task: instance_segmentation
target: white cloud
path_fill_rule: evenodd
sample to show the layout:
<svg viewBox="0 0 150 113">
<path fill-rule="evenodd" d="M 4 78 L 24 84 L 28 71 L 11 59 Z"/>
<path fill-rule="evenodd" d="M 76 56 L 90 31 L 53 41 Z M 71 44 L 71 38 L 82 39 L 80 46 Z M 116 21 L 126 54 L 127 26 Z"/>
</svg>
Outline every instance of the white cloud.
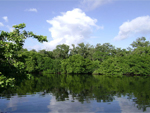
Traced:
<svg viewBox="0 0 150 113">
<path fill-rule="evenodd" d="M 82 0 L 80 4 L 81 7 L 86 10 L 91 10 L 95 9 L 100 6 L 104 4 L 112 2 L 114 0 Z"/>
<path fill-rule="evenodd" d="M 3 17 L 2 18 L 6 21 L 4 22 L 8 22 L 8 18 L 9 17 L 5 16 Z"/>
<path fill-rule="evenodd" d="M 11 33 L 14 29 L 14 28 L 8 25 L 6 25 L 6 26 Z"/>
<path fill-rule="evenodd" d="M 27 9 L 24 11 L 36 12 L 37 12 L 37 9 L 35 8 L 29 8 L 31 9 Z"/>
<path fill-rule="evenodd" d="M 97 20 L 95 19 L 93 19 L 86 15 L 81 9 L 76 8 L 71 11 L 68 11 L 64 13 L 62 13 L 62 16 L 59 16 L 55 17 L 51 20 L 47 20 L 48 23 L 52 25 L 52 27 L 48 29 L 51 33 L 51 35 L 53 40 L 47 43 L 45 41 L 44 43 L 47 48 L 53 49 L 59 44 L 66 44 L 68 45 L 75 44 L 75 45 L 79 43 L 84 41 L 85 39 L 90 38 L 93 31 L 93 27 L 96 28 L 100 28 L 102 29 L 104 27 L 100 27 L 96 25 Z"/>
<path fill-rule="evenodd" d="M 149 34 L 150 32 L 150 16 L 141 16 L 143 17 L 138 17 L 130 21 L 125 22 L 118 28 L 120 29 L 118 35 L 113 39 L 116 40 L 120 40 L 128 38 L 134 35 L 139 35 L 139 34 L 144 36 L 145 35 Z"/>
<path fill-rule="evenodd" d="M 0 23 L 0 27 L 3 27 L 4 25 L 1 21 Z"/>
</svg>

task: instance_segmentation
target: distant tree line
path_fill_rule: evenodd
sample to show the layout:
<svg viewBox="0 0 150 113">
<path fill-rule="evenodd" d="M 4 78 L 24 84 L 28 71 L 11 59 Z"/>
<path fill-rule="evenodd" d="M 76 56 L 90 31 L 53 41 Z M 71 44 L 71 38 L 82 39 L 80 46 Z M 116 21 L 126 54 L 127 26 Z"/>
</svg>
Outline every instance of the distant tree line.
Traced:
<svg viewBox="0 0 150 113">
<path fill-rule="evenodd" d="M 24 60 L 25 68 L 26 71 L 32 73 L 30 72 L 59 73 L 68 73 L 70 74 L 75 73 L 73 74 L 86 73 L 98 74 L 107 75 L 143 75 L 150 75 L 150 42 L 146 40 L 145 36 L 141 38 L 139 38 L 130 45 L 133 46 L 126 49 L 116 48 L 112 45 L 108 43 L 100 44 L 98 44 L 94 47 L 93 45 L 81 43 L 76 46 L 76 48 L 73 44 L 71 48 L 69 46 L 64 44 L 60 45 L 57 45 L 56 49 L 52 51 L 41 50 L 37 52 L 34 50 L 28 51 L 27 49 L 23 49 L 20 51 L 18 51 L 18 55 L 23 56 L 24 56 Z"/>
<path fill-rule="evenodd" d="M 108 43 L 101 44 L 99 43 L 95 46 L 88 44 L 81 43 L 76 46 L 73 43 L 71 48 L 70 46 L 63 44 L 55 46 L 57 47 L 52 51 L 41 50 L 37 51 L 33 50 L 29 51 L 23 48 L 23 46 L 25 39 L 30 37 L 35 38 L 40 42 L 47 41 L 47 37 L 40 35 L 36 35 L 32 32 L 27 31 L 22 29 L 25 29 L 25 24 L 14 25 L 14 30 L 11 32 L 0 31 L 0 85 L 3 86 L 9 84 L 13 84 L 14 80 L 18 79 L 22 80 L 24 78 L 30 78 L 30 73 L 35 73 L 39 72 L 44 73 L 66 73 L 73 74 L 86 73 L 106 75 L 138 75 L 142 76 L 146 75 L 150 75 L 150 42 L 146 41 L 146 37 L 139 38 L 130 45 L 132 46 L 127 49 L 116 48 L 112 45 Z"/>
</svg>

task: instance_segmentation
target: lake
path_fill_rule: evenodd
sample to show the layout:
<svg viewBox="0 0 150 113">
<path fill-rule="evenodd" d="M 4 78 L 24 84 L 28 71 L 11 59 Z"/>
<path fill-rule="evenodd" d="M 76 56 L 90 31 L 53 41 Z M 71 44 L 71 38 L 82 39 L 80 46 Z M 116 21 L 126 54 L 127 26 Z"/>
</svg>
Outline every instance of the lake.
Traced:
<svg viewBox="0 0 150 113">
<path fill-rule="evenodd" d="M 150 77 L 129 77 L 125 76 L 121 77 L 109 77 L 98 75 L 54 75 L 50 74 L 50 75 L 39 76 L 35 78 L 30 80 L 26 80 L 17 85 L 13 88 L 1 89 L 0 92 L 0 112 L 42 112 L 46 113 L 51 112 L 95 112 L 93 113 L 100 112 L 139 112 L 150 112 Z"/>
</svg>

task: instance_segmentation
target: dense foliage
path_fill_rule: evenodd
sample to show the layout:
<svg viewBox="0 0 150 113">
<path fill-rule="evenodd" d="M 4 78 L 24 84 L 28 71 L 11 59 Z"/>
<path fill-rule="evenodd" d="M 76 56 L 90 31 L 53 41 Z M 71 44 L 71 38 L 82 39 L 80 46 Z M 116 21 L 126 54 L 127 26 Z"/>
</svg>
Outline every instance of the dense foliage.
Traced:
<svg viewBox="0 0 150 113">
<path fill-rule="evenodd" d="M 3 86 L 11 85 L 14 80 L 19 78 L 20 79 L 24 78 L 26 76 L 19 76 L 24 74 L 23 73 L 26 75 L 25 72 L 24 57 L 22 57 L 22 54 L 18 54 L 18 50 L 19 51 L 23 48 L 23 44 L 24 44 L 26 38 L 31 37 L 35 38 L 40 42 L 47 41 L 47 40 L 46 36 L 38 35 L 36 35 L 32 32 L 28 32 L 30 31 L 22 30 L 27 26 L 24 23 L 22 24 L 12 26 L 14 27 L 14 30 L 11 32 L 0 31 L 0 86 L 5 87 Z"/>
<path fill-rule="evenodd" d="M 29 72 L 34 72 L 55 73 L 67 73 L 71 74 L 80 73 L 89 73 L 107 75 L 130 75 L 150 75 L 150 46 L 150 42 L 145 40 L 147 39 L 145 37 L 139 38 L 130 45 L 132 46 L 127 49 L 116 48 L 110 44 L 106 43 L 102 45 L 98 43 L 95 47 L 89 44 L 80 43 L 76 48 L 73 44 L 71 49 L 69 46 L 64 44 L 60 45 L 57 45 L 56 49 L 52 51 L 41 50 L 37 52 L 34 50 L 28 51 L 23 50 L 19 53 L 25 56 L 25 63 L 26 71 Z"/>
<path fill-rule="evenodd" d="M 4 87 L 5 86 L 13 84 L 16 79 L 22 80 L 24 78 L 29 78 L 31 77 L 29 73 L 67 73 L 89 73 L 107 75 L 124 75 L 122 74 L 129 75 L 150 75 L 150 42 L 146 41 L 146 37 L 139 38 L 130 45 L 132 46 L 127 49 L 116 48 L 112 45 L 108 43 L 101 44 L 99 43 L 94 47 L 93 45 L 81 43 L 76 46 L 73 43 L 71 48 L 70 46 L 63 44 L 55 46 L 57 48 L 52 51 L 41 50 L 39 51 L 34 50 L 28 51 L 27 49 L 23 49 L 23 45 L 26 38 L 31 37 L 38 39 L 39 42 L 47 41 L 46 37 L 41 35 L 36 35 L 32 32 L 27 31 L 22 29 L 25 29 L 25 24 L 14 25 L 14 30 L 11 32 L 0 31 L 0 86 Z"/>
</svg>

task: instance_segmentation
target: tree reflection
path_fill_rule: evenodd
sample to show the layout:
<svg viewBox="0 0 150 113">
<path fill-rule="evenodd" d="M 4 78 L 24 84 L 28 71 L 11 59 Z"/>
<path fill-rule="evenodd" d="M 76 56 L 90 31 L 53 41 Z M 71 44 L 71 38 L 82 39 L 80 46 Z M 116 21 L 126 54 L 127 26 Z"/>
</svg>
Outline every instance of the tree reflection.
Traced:
<svg viewBox="0 0 150 113">
<path fill-rule="evenodd" d="M 57 102 L 58 101 L 64 101 L 69 100 L 73 102 L 78 101 L 82 103 L 89 103 L 93 100 L 95 100 L 98 102 L 111 102 L 116 99 L 113 97 L 115 96 L 119 97 L 123 96 L 127 96 L 128 99 L 132 100 L 135 105 L 138 109 L 143 109 L 141 110 L 146 111 L 146 108 L 150 106 L 150 77 L 130 77 L 124 76 L 120 78 L 114 77 L 99 76 L 95 75 L 94 76 L 90 75 L 45 75 L 30 80 L 26 80 L 19 85 L 14 88 L 9 88 L 1 90 L 1 97 L 10 98 L 14 95 L 17 94 L 21 96 L 24 95 L 31 94 L 35 94 L 36 92 L 40 92 L 40 96 L 43 96 L 50 93 L 51 94 L 56 97 Z"/>
</svg>

